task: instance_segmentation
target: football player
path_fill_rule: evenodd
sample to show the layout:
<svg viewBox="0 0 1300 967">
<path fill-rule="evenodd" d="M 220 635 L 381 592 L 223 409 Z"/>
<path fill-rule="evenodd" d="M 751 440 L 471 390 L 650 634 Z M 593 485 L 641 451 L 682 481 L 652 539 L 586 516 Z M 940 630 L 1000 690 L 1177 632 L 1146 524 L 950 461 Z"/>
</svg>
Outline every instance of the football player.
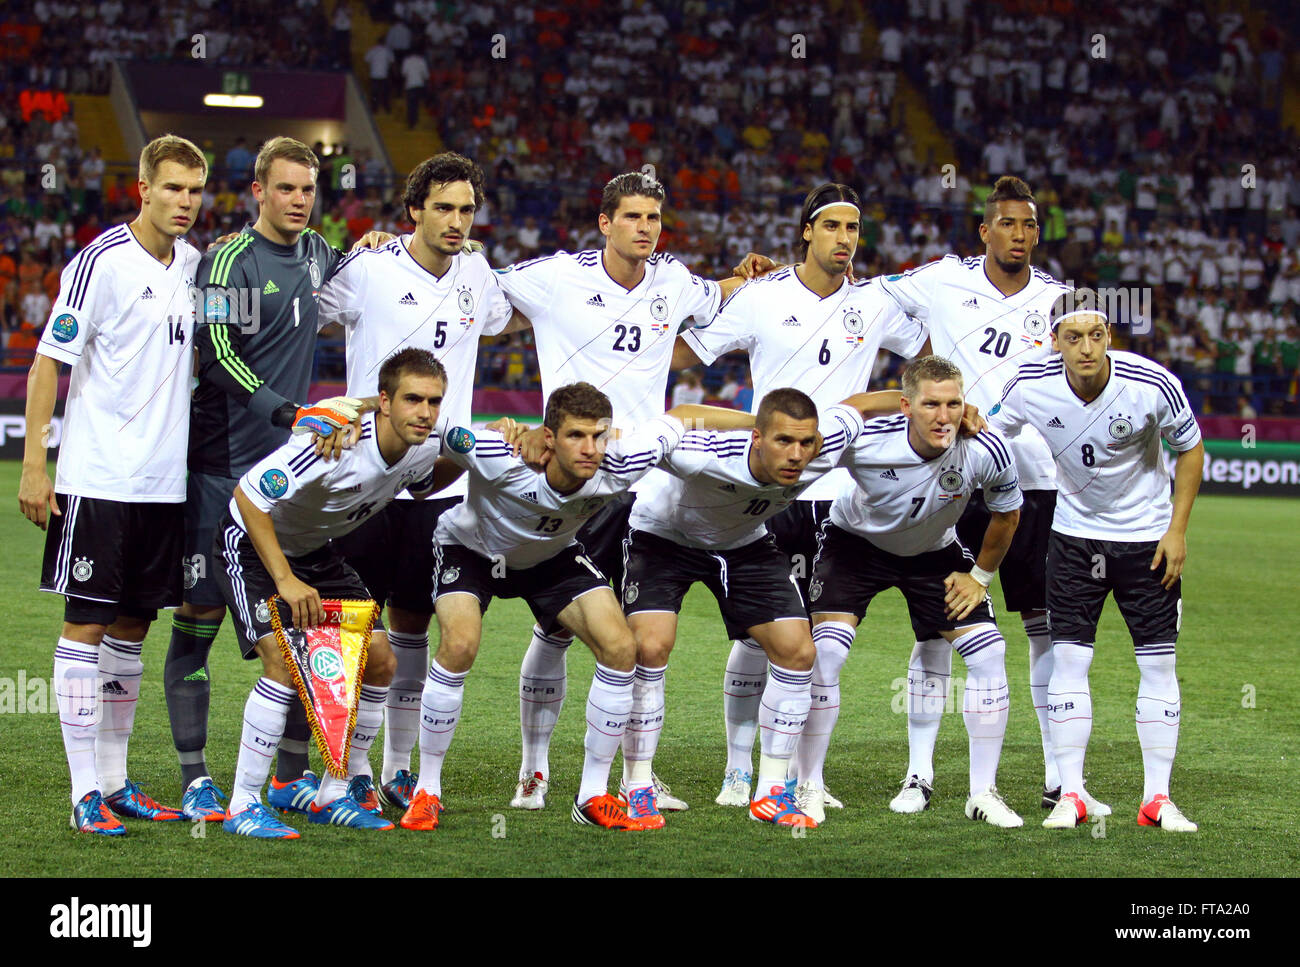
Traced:
<svg viewBox="0 0 1300 967">
<path fill-rule="evenodd" d="M 1182 714 L 1175 655 L 1182 614 L 1181 575 L 1186 558 L 1186 531 L 1201 478 L 1204 450 L 1199 427 L 1178 380 L 1164 368 L 1136 354 L 1111 349 L 1109 320 L 1092 289 L 1059 296 L 1050 315 L 1052 342 L 1060 357 L 1021 366 L 989 414 L 990 424 L 1013 437 L 1030 425 L 1046 438 L 1062 485 L 1053 518 L 1047 563 L 1047 602 L 1051 617 L 1053 669 L 1048 689 L 1049 725 L 1063 792 L 1043 826 L 1068 829 L 1084 821 L 1090 812 L 1083 790 L 1083 764 L 1092 724 L 1092 702 L 1088 678 L 1102 605 L 1111 592 L 1132 636 L 1140 678 L 1135 721 L 1143 758 L 1144 788 L 1137 823 L 1178 832 L 1198 830 L 1169 799 L 1169 785 Z M 1161 439 L 1178 454 L 1172 502 Z"/>
<path fill-rule="evenodd" d="M 193 289 L 200 253 L 182 239 L 197 217 L 207 173 L 206 158 L 191 141 L 167 134 L 146 144 L 139 161 L 140 215 L 101 234 L 69 263 L 30 371 L 26 408 L 26 433 L 19 501 L 23 515 L 47 532 L 40 589 L 65 596 L 64 626 L 55 650 L 54 684 L 72 783 L 72 828 L 97 835 L 123 835 L 126 830 L 116 817 L 179 821 L 181 812 L 159 805 L 127 777 L 127 752 L 143 673 L 142 642 L 159 609 L 180 604 L 180 575 L 176 567 L 184 535 L 185 463 L 194 323 Z M 46 472 L 46 448 L 61 365 L 73 367 L 55 483 Z"/>
</svg>

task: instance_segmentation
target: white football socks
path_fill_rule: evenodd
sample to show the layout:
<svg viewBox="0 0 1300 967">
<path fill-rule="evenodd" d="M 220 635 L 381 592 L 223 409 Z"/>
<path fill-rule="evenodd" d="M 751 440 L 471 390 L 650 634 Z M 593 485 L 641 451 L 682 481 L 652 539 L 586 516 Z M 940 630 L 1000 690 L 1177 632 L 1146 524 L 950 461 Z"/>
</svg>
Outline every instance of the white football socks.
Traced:
<svg viewBox="0 0 1300 967">
<path fill-rule="evenodd" d="M 758 729 L 759 705 L 766 681 L 767 657 L 761 646 L 751 638 L 734 640 L 724 673 L 723 699 L 727 746 L 727 770 L 737 770 L 748 775 L 752 771 L 754 739 Z"/>
<path fill-rule="evenodd" d="M 638 664 L 634 670 L 633 702 L 622 741 L 624 768 L 624 784 L 629 790 L 651 786 L 653 781 L 653 759 L 663 730 L 665 707 L 665 679 L 666 667 L 650 668 Z"/>
<path fill-rule="evenodd" d="M 315 802 L 316 807 L 322 807 L 345 795 L 351 778 L 358 775 L 369 775 L 358 770 L 359 764 L 368 764 L 368 754 L 383 722 L 388 686 L 361 685 L 356 720 L 350 742 L 348 779 L 338 778 L 327 772 L 322 776 Z"/>
<path fill-rule="evenodd" d="M 927 784 L 932 784 L 934 776 L 933 754 L 949 690 L 953 647 L 945 639 L 938 637 L 915 642 L 909 663 L 907 681 L 907 722 L 909 761 L 906 775 L 915 775 Z"/>
<path fill-rule="evenodd" d="M 1029 685 L 1032 703 L 1039 723 L 1044 759 L 1044 788 L 1051 790 L 1061 786 L 1051 742 L 1051 732 L 1048 720 L 1048 688 L 1052 671 L 1052 648 L 1049 619 L 1045 613 L 1035 617 L 1027 617 L 1022 612 L 1022 619 L 1029 646 Z"/>
<path fill-rule="evenodd" d="M 522 748 L 520 775 L 530 777 L 539 771 L 545 779 L 550 777 L 549 747 L 565 699 L 567 682 L 566 665 L 567 649 L 574 639 L 564 633 L 545 634 L 535 625 L 530 643 L 521 664 L 519 693 Z"/>
<path fill-rule="evenodd" d="M 822 622 L 812 628 L 812 636 L 817 650 L 811 685 L 809 714 L 794 755 L 794 774 L 799 783 L 808 783 L 818 788 L 824 788 L 824 763 L 840 709 L 840 675 L 855 637 L 854 627 L 844 622 Z"/>
<path fill-rule="evenodd" d="M 441 773 L 444 761 L 462 712 L 465 679 L 468 672 L 452 673 L 443 668 L 435 658 L 430 665 L 422 692 L 420 738 L 420 765 L 417 790 L 442 798 Z"/>
<path fill-rule="evenodd" d="M 754 788 L 754 798 L 759 799 L 771 795 L 774 788 L 785 786 L 791 760 L 808 717 L 811 700 L 812 671 L 797 671 L 770 664 L 766 686 L 762 694 L 759 712 L 760 744 L 760 759 L 758 775 Z"/>
<path fill-rule="evenodd" d="M 124 788 L 127 778 L 127 756 L 143 673 L 142 642 L 131 642 L 104 634 L 99 651 L 98 667 L 101 684 L 101 712 L 95 747 L 97 771 L 102 792 L 106 797 Z"/>
<path fill-rule="evenodd" d="M 996 626 L 990 623 L 982 623 L 963 630 L 963 634 L 952 642 L 952 646 L 964 659 L 967 669 L 963 706 L 963 718 L 968 733 L 970 796 L 978 795 L 996 784 L 997 770 L 1008 721 L 1009 691 L 1005 668 L 1005 641 Z"/>
<path fill-rule="evenodd" d="M 1175 670 L 1175 647 L 1173 642 L 1137 646 L 1136 651 L 1140 679 L 1136 710 L 1136 726 L 1144 764 L 1144 804 L 1159 794 L 1169 795 L 1170 776 L 1177 746 L 1181 714 L 1181 697 Z"/>
<path fill-rule="evenodd" d="M 1092 642 L 1055 641 L 1053 645 L 1053 671 L 1048 691 L 1049 714 L 1052 742 L 1061 781 L 1061 794 L 1082 793 L 1084 785 L 1083 774 L 1084 760 L 1092 725 L 1092 706 L 1088 675 L 1094 651 Z"/>
<path fill-rule="evenodd" d="M 269 777 L 273 758 L 283 733 L 290 705 L 298 699 L 295 690 L 264 677 L 258 679 L 246 702 L 240 748 L 228 812 L 232 816 L 261 801 L 261 791 Z"/>
<path fill-rule="evenodd" d="M 389 630 L 387 636 L 396 660 L 396 670 L 388 688 L 384 716 L 384 743 L 380 783 L 390 782 L 399 770 L 410 770 L 411 754 L 418 740 L 421 698 L 429 661 L 427 633 L 404 633 Z"/>
<path fill-rule="evenodd" d="M 579 805 L 607 792 L 609 772 L 614 756 L 620 745 L 633 704 L 634 671 L 620 671 L 609 668 L 597 662 L 586 704 L 586 731 L 584 743 L 585 754 L 581 781 L 576 801 Z"/>
<path fill-rule="evenodd" d="M 98 647 L 60 637 L 56 646 L 54 660 L 53 683 L 65 750 L 70 770 L 72 787 L 71 794 L 74 806 L 87 794 L 100 788 L 96 768 L 96 739 L 100 718 L 100 684 L 98 672 Z"/>
</svg>

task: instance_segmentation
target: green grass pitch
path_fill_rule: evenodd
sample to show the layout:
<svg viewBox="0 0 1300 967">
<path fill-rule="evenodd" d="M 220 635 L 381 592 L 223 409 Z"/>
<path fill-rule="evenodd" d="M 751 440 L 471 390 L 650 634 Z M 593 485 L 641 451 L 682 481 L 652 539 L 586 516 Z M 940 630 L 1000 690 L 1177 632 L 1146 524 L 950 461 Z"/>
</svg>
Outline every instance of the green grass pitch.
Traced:
<svg viewBox="0 0 1300 967">
<path fill-rule="evenodd" d="M 1112 605 L 1103 619 L 1092 677 L 1096 713 L 1088 766 L 1089 788 L 1117 811 L 1105 824 L 1062 833 L 1040 829 L 1041 750 L 1027 689 L 1026 641 L 1018 619 L 999 621 L 1008 641 L 1012 715 L 999 776 L 999 789 L 1028 824 L 1021 830 L 1001 831 L 964 818 L 967 757 L 960 708 L 945 717 L 938 746 L 935 795 L 928 812 L 898 817 L 886 808 L 906 765 L 905 722 L 897 699 L 912 640 L 901 596 L 891 591 L 873 604 L 843 674 L 843 708 L 826 771 L 828 786 L 847 806 L 803 837 L 752 822 L 741 811 L 714 806 L 725 761 L 719 684 L 728 647 L 711 596 L 698 587 L 688 598 L 668 678 L 666 726 L 655 769 L 693 808 L 671 815 L 663 832 L 619 836 L 573 825 L 567 811 L 580 773 L 583 706 L 594 662 L 581 644 L 570 652 L 570 695 L 553 745 L 551 803 L 538 814 L 508 809 L 518 763 L 517 670 L 531 622 L 518 601 L 496 601 L 489 610 L 479 661 L 467 681 L 465 710 L 444 773 L 444 826 L 435 832 L 366 834 L 292 820 L 304 833 L 296 843 L 262 843 L 187 824 L 134 824 L 120 841 L 75 835 L 68 827 L 68 777 L 52 698 L 45 713 L 26 706 L 49 680 L 62 602 L 35 591 L 43 537 L 15 507 L 19 465 L 0 463 L 0 491 L 12 496 L 0 525 L 0 586 L 6 594 L 0 669 L 0 874 L 7 876 L 402 876 L 812 876 L 1292 876 L 1300 842 L 1291 802 L 1300 692 L 1290 625 L 1300 570 L 1294 555 L 1300 504 L 1282 499 L 1202 497 L 1193 513 L 1179 667 L 1184 713 L 1172 791 L 1177 802 L 1202 827 L 1199 835 L 1179 836 L 1136 826 L 1142 768 L 1132 715 L 1138 677 L 1127 632 Z M 146 672 L 131 751 L 131 776 L 162 801 L 179 805 L 179 775 L 168 729 L 161 677 L 170 621 L 157 624 L 146 642 Z M 257 671 L 239 659 L 228 623 L 214 645 L 210 765 L 220 786 L 230 787 L 244 702 Z M 20 673 L 29 682 L 26 693 L 14 695 Z"/>
</svg>

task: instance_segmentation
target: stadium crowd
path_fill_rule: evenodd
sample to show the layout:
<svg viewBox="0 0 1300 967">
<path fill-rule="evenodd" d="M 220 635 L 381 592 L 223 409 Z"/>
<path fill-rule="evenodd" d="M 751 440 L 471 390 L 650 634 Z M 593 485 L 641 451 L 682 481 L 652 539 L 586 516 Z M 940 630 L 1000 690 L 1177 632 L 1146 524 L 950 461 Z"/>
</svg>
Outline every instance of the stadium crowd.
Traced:
<svg viewBox="0 0 1300 967">
<path fill-rule="evenodd" d="M 1300 194 L 1295 137 L 1279 123 L 1288 18 L 1282 5 L 1253 32 L 1239 14 L 1161 0 L 1141 6 L 1091 5 L 1085 29 L 1071 0 L 1042 4 L 1005 0 L 975 6 L 963 0 L 874 0 L 855 11 L 728 2 L 661 4 L 570 2 L 536 10 L 494 0 L 440 4 L 427 0 L 372 0 L 368 14 L 387 28 L 353 68 L 369 85 L 375 110 L 404 111 L 414 126 L 435 127 L 444 146 L 476 158 L 489 173 L 489 202 L 474 226 L 498 266 L 558 248 L 578 250 L 599 245 L 592 194 L 616 172 L 651 165 L 670 190 L 663 245 L 702 275 L 718 277 L 752 250 L 788 259 L 801 196 L 824 177 L 861 187 L 866 209 L 856 272 L 860 277 L 901 271 L 951 252 L 976 254 L 978 213 L 997 174 L 1016 171 L 1036 189 L 1042 225 L 1039 264 L 1058 279 L 1149 294 L 1124 344 L 1177 371 L 1202 412 L 1297 412 L 1295 384 L 1300 355 Z M 286 12 L 244 2 L 161 3 L 162 16 L 112 3 L 94 5 L 21 0 L 5 9 L 5 21 L 42 27 L 30 57 L 1 60 L 0 135 L 0 309 L 10 363 L 20 362 L 43 299 L 35 277 L 52 278 L 80 244 L 138 207 L 133 175 L 81 150 L 72 112 L 26 117 L 15 96 L 20 87 L 102 92 L 107 58 L 125 49 L 147 58 L 188 55 L 187 39 L 198 16 L 220 63 L 323 68 L 345 61 L 351 22 L 317 0 L 298 0 Z M 371 228 L 399 231 L 400 208 L 379 160 L 317 145 L 324 159 L 318 229 L 332 244 L 345 245 Z M 206 144 L 214 170 L 194 238 L 203 243 L 250 220 L 255 207 L 244 176 L 256 144 Z M 916 153 L 901 103 L 904 86 L 920 93 L 953 150 L 954 169 Z M 513 386 L 536 385 L 536 368 L 526 336 L 517 336 L 483 367 L 486 381 Z M 81 17 L 92 53 L 73 52 L 61 23 Z M 623 63 L 671 56 L 675 70 L 624 71 Z M 706 391 L 719 392 L 731 369 L 715 365 L 703 377 Z M 296 18 L 302 30 L 262 30 L 272 16 Z M 52 190 L 43 184 L 40 166 L 53 160 L 60 174 Z M 358 186 L 344 190 L 338 172 L 356 162 Z M 453 60 L 434 56 L 447 43 L 462 53 Z M 261 38 L 252 45 L 227 43 L 235 35 Z M 306 44 L 306 35 L 330 37 L 329 44 Z"/>
</svg>

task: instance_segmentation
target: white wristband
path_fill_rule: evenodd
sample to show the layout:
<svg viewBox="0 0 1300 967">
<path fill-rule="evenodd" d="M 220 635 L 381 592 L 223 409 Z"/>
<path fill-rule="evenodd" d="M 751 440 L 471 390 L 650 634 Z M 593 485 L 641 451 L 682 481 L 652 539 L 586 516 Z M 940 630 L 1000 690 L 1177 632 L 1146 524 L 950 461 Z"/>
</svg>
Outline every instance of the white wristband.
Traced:
<svg viewBox="0 0 1300 967">
<path fill-rule="evenodd" d="M 977 565 L 974 565 L 969 573 L 972 578 L 987 589 L 990 585 L 993 578 L 993 572 L 984 570 Z"/>
</svg>

